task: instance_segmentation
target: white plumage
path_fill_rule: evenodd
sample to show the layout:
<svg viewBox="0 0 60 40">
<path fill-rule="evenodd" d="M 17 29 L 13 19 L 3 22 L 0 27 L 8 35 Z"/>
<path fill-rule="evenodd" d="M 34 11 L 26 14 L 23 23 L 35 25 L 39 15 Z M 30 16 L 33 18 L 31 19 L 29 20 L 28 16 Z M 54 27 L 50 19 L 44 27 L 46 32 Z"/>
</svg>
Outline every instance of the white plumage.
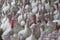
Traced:
<svg viewBox="0 0 60 40">
<path fill-rule="evenodd" d="M 37 6 L 36 2 L 33 2 L 31 3 L 32 7 L 33 8 Z"/>
<path fill-rule="evenodd" d="M 55 20 L 59 19 L 59 13 L 56 9 L 54 12 L 55 16 L 54 14 L 54 20 Z"/>
<path fill-rule="evenodd" d="M 17 11 L 17 14 L 21 14 L 22 9 L 21 11 L 21 9 Z"/>
<path fill-rule="evenodd" d="M 1 27 L 3 30 L 4 31 L 8 29 L 9 27 L 10 29 L 11 24 L 10 26 L 9 19 L 7 18 L 3 20 L 2 23 Z"/>
<path fill-rule="evenodd" d="M 40 34 L 40 28 L 38 24 L 32 24 L 30 28 L 31 28 L 32 31 L 34 27 L 35 29 L 36 27 L 36 31 L 35 36 L 37 38 L 39 38 Z M 38 26 L 37 27 L 37 25 L 38 25 Z"/>
<path fill-rule="evenodd" d="M 6 22 L 7 18 L 6 15 L 5 17 L 1 19 L 2 24 L 4 24 Z"/>
<path fill-rule="evenodd" d="M 18 18 L 18 23 L 20 24 L 23 19 L 22 15 L 21 14 Z"/>
<path fill-rule="evenodd" d="M 26 4 L 25 9 L 28 9 L 29 7 L 29 5 L 27 5 Z"/>
<path fill-rule="evenodd" d="M 20 23 L 21 26 L 25 26 L 25 21 L 21 21 L 21 25 Z"/>
<path fill-rule="evenodd" d="M 2 34 L 2 39 L 5 40 L 9 40 L 7 39 L 11 40 L 11 37 L 10 37 L 12 34 L 12 30 L 13 29 L 9 28 Z"/>
<path fill-rule="evenodd" d="M 50 40 L 54 40 L 58 38 L 59 34 L 60 33 L 56 30 L 54 31 L 50 34 L 49 33 L 48 39 Z"/>
<path fill-rule="evenodd" d="M 39 21 L 40 16 L 38 12 L 36 15 L 36 21 Z"/>
<path fill-rule="evenodd" d="M 23 39 L 28 38 L 26 37 L 30 36 L 31 32 L 31 29 L 30 28 L 26 28 L 28 27 L 26 23 L 25 28 L 26 29 L 21 30 L 18 34 L 20 40 L 20 36 L 23 36 Z"/>
<path fill-rule="evenodd" d="M 46 31 L 42 31 L 39 39 L 37 40 L 47 40 L 47 32 Z"/>
<path fill-rule="evenodd" d="M 46 28 L 49 34 L 50 33 L 53 31 L 53 27 L 54 25 L 52 21 L 48 21 L 47 26 L 47 28 Z"/>
<path fill-rule="evenodd" d="M 46 5 L 45 3 L 45 7 L 48 12 L 50 8 L 49 1 Z"/>
<path fill-rule="evenodd" d="M 48 26 L 53 27 L 53 22 L 49 21 L 48 20 L 47 26 L 50 27 Z"/>
<path fill-rule="evenodd" d="M 5 2 L 2 7 L 3 9 L 6 5 L 6 2 Z"/>
<path fill-rule="evenodd" d="M 3 8 L 2 9 L 2 10 L 5 14 L 7 10 L 8 11 L 10 9 L 10 5 L 9 4 Z"/>
<path fill-rule="evenodd" d="M 11 6 L 14 7 L 15 5 L 15 0 L 14 0 L 11 2 Z"/>
<path fill-rule="evenodd" d="M 47 30 L 46 31 L 47 27 L 47 26 L 44 20 L 40 25 L 40 26 L 44 25 L 45 29 L 46 32 Z M 41 27 L 40 28 L 41 33 L 43 31 Z"/>
<path fill-rule="evenodd" d="M 58 22 L 58 25 L 60 25 L 60 20 L 53 20 L 54 23 Z"/>
<path fill-rule="evenodd" d="M 32 9 L 32 13 L 35 14 L 36 14 L 37 10 L 38 10 L 37 7 L 35 7 Z"/>
<path fill-rule="evenodd" d="M 34 28 L 31 29 L 32 31 L 31 35 L 27 38 L 25 39 L 28 40 L 37 40 L 35 35 L 36 31 L 36 30 L 35 26 L 37 25 L 33 25 Z"/>
<path fill-rule="evenodd" d="M 43 5 L 39 4 L 39 11 L 41 11 L 42 6 Z"/>
<path fill-rule="evenodd" d="M 37 40 L 34 35 L 31 34 L 28 38 L 25 39 L 27 40 Z"/>
</svg>

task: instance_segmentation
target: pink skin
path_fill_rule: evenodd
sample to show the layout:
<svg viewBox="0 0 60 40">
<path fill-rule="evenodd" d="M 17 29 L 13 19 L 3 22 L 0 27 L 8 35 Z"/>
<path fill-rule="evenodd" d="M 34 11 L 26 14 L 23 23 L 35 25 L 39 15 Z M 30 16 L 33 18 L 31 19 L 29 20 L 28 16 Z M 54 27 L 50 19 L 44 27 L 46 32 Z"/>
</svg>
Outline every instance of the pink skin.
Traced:
<svg viewBox="0 0 60 40">
<path fill-rule="evenodd" d="M 23 38 L 24 37 L 20 36 L 19 40 L 23 40 Z"/>
<path fill-rule="evenodd" d="M 36 16 L 33 16 L 33 23 L 36 24 Z"/>
<path fill-rule="evenodd" d="M 1 22 L 1 18 L 0 21 L 0 26 L 2 23 Z"/>
<path fill-rule="evenodd" d="M 44 20 L 42 16 L 41 15 L 40 19 L 41 24 Z"/>
<path fill-rule="evenodd" d="M 8 15 L 9 21 L 10 22 L 11 21 L 11 17 L 9 16 Z"/>
<path fill-rule="evenodd" d="M 43 15 L 41 11 L 41 14 L 40 19 L 43 20 L 44 20 L 44 13 Z"/>
<path fill-rule="evenodd" d="M 23 4 L 24 3 L 20 3 L 20 7 L 22 8 Z"/>
<path fill-rule="evenodd" d="M 54 30 L 58 30 L 58 24 L 56 23 L 54 27 Z"/>
<path fill-rule="evenodd" d="M 26 24 L 27 26 L 25 27 L 29 28 L 29 20 L 26 20 Z"/>
<path fill-rule="evenodd" d="M 44 32 L 45 28 L 43 24 L 42 27 L 41 27 Z"/>
<path fill-rule="evenodd" d="M 46 19 L 49 21 L 51 21 L 51 18 L 49 17 Z"/>
<path fill-rule="evenodd" d="M 44 30 L 45 32 L 45 28 L 43 24 L 41 27 L 43 32 Z M 42 35 L 41 40 L 43 40 L 43 36 Z"/>
<path fill-rule="evenodd" d="M 11 20 L 11 28 L 13 29 L 14 28 L 15 20 Z"/>
<path fill-rule="evenodd" d="M 54 29 L 54 31 L 58 31 L 58 26 L 59 25 L 55 24 Z M 54 40 L 57 40 L 57 38 L 54 38 Z M 51 40 L 51 37 L 48 39 Z"/>
<path fill-rule="evenodd" d="M 13 28 L 15 23 L 15 20 L 11 18 L 13 17 L 9 16 L 8 16 L 10 24 L 11 24 L 11 28 Z"/>
<path fill-rule="evenodd" d="M 32 34 L 35 35 L 36 29 L 37 28 L 33 28 L 32 30 Z"/>
<path fill-rule="evenodd" d="M 27 8 L 25 12 L 28 13 L 32 11 L 28 8 L 28 10 Z"/>
</svg>

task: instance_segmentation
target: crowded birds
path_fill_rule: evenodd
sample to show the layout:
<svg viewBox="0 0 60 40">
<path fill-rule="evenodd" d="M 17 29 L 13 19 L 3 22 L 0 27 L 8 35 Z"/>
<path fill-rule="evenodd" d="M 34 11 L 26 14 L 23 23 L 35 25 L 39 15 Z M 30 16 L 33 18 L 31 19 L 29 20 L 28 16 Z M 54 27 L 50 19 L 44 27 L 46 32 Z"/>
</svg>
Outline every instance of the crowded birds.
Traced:
<svg viewBox="0 0 60 40">
<path fill-rule="evenodd" d="M 1 27 L 3 30 L 4 31 L 8 29 L 9 27 L 10 29 L 10 25 L 11 26 L 8 18 L 6 17 L 4 17 L 2 21 Z"/>
<path fill-rule="evenodd" d="M 25 39 L 28 40 L 38 40 L 35 38 L 36 28 L 34 28 L 36 27 L 32 28 L 32 32 L 30 36 L 27 38 Z M 32 25 L 34 26 L 36 26 L 37 25 Z"/>
<path fill-rule="evenodd" d="M 30 36 L 31 32 L 31 28 L 30 30 L 29 26 L 30 28 L 29 23 L 29 19 L 26 20 L 25 28 L 23 30 L 19 31 L 18 35 L 19 39 L 20 39 L 22 35 L 23 39 L 25 39 Z"/>
</svg>

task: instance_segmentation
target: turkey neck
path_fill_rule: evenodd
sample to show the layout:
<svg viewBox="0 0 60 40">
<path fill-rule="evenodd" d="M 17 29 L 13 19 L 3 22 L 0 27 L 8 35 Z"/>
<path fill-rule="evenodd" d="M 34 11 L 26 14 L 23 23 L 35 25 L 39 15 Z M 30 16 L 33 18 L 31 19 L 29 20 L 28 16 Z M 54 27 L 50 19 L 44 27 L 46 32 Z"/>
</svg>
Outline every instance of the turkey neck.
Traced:
<svg viewBox="0 0 60 40">
<path fill-rule="evenodd" d="M 32 38 L 35 37 L 35 34 L 31 34 Z"/>
<path fill-rule="evenodd" d="M 35 33 L 33 31 L 31 35 L 35 37 Z"/>
<path fill-rule="evenodd" d="M 25 30 L 28 30 L 29 29 L 29 25 L 27 23 L 25 26 Z"/>
<path fill-rule="evenodd" d="M 51 23 L 53 21 L 48 20 L 48 23 Z"/>
</svg>

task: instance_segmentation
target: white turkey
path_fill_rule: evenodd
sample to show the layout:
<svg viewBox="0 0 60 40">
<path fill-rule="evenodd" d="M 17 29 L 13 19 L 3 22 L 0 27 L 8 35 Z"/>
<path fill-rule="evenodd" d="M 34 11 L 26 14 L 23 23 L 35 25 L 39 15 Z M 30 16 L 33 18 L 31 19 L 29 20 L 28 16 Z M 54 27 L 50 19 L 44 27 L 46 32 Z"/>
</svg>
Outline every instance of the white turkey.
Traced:
<svg viewBox="0 0 60 40">
<path fill-rule="evenodd" d="M 24 29 L 25 23 L 25 21 L 21 21 L 21 24 L 20 24 Z"/>
<path fill-rule="evenodd" d="M 38 12 L 36 15 L 36 21 L 38 22 L 40 18 L 40 16 Z"/>
<path fill-rule="evenodd" d="M 36 14 L 38 10 L 37 6 L 36 6 L 32 9 L 32 13 L 35 15 Z"/>
<path fill-rule="evenodd" d="M 11 21 L 10 18 L 9 19 L 9 23 L 7 25 L 7 21 L 5 25 L 6 26 L 8 26 L 4 28 L 6 28 L 6 29 L 3 34 L 2 36 L 3 40 L 11 40 L 14 32 L 13 28 L 14 28 L 15 21 L 12 17 Z M 9 17 L 11 16 L 7 16 Z"/>
<path fill-rule="evenodd" d="M 25 28 L 18 33 L 19 40 L 21 35 L 23 38 L 24 39 L 28 37 L 28 35 L 29 37 L 31 33 L 31 29 L 29 27 L 29 20 L 27 19 L 26 21 Z"/>
<path fill-rule="evenodd" d="M 23 14 L 22 11 L 24 10 L 22 8 L 16 13 L 20 13 L 20 15 L 18 17 L 18 23 L 20 24 L 22 20 L 26 19 L 27 14 L 28 14 L 30 18 L 30 15 L 28 13 Z M 27 4 L 25 8 L 27 10 L 29 7 Z"/>
<path fill-rule="evenodd" d="M 46 33 L 44 25 L 41 25 L 41 27 L 42 31 L 39 39 L 37 40 L 47 40 L 47 31 Z"/>
<path fill-rule="evenodd" d="M 38 40 L 35 38 L 36 28 L 32 28 L 32 32 L 30 36 L 27 38 L 25 39 L 28 40 Z M 32 25 L 35 27 L 37 25 Z"/>
<path fill-rule="evenodd" d="M 17 12 L 17 14 L 20 14 L 21 16 L 22 9 L 20 8 Z"/>
<path fill-rule="evenodd" d="M 40 37 L 40 27 L 38 26 L 37 25 L 38 24 L 35 24 L 33 23 L 30 28 L 31 28 L 32 31 L 32 28 L 36 27 L 36 30 L 35 37 L 38 38 Z M 37 26 L 35 26 L 33 25 L 35 25 Z"/>
<path fill-rule="evenodd" d="M 5 17 L 0 20 L 2 21 L 0 22 L 5 23 L 7 19 L 7 16 L 3 16 Z"/>
<path fill-rule="evenodd" d="M 25 7 L 27 16 L 29 17 L 27 18 L 31 18 L 32 14 L 30 5 L 26 5 Z"/>
<path fill-rule="evenodd" d="M 22 13 L 24 8 L 22 3 L 20 3 L 19 10 L 18 9 L 17 14 L 21 14 Z"/>
<path fill-rule="evenodd" d="M 31 3 L 32 9 L 37 6 L 37 3 L 33 1 L 33 2 Z"/>
<path fill-rule="evenodd" d="M 47 20 L 48 20 L 47 24 L 47 28 L 46 29 L 48 33 L 51 33 L 53 30 L 54 23 L 52 22 L 50 17 L 48 17 Z"/>
<path fill-rule="evenodd" d="M 5 40 L 11 40 L 11 35 L 12 37 L 13 32 L 11 28 L 8 28 L 2 35 L 2 39 Z"/>
<path fill-rule="evenodd" d="M 2 21 L 1 27 L 3 30 L 4 31 L 8 29 L 9 27 L 10 29 L 10 25 L 11 26 L 8 18 L 6 16 Z"/>
<path fill-rule="evenodd" d="M 11 2 L 11 6 L 14 7 L 15 5 L 15 0 L 14 0 Z"/>
<path fill-rule="evenodd" d="M 40 26 L 44 25 L 45 29 L 45 32 L 47 27 L 47 26 L 45 21 L 44 20 L 43 16 L 41 14 L 40 19 Z M 40 28 L 41 33 L 42 31 L 42 29 Z"/>
<path fill-rule="evenodd" d="M 19 25 L 23 19 L 22 15 L 19 15 L 18 20 Z"/>
<path fill-rule="evenodd" d="M 50 9 L 50 5 L 49 2 L 45 4 L 45 7 L 48 12 Z"/>
<path fill-rule="evenodd" d="M 59 8 L 59 4 L 57 2 L 56 6 L 56 10 L 54 12 L 55 16 L 54 14 L 54 19 L 57 19 L 55 20 L 60 19 L 60 13 Z"/>
<path fill-rule="evenodd" d="M 59 35 L 59 29 L 57 23 L 56 23 L 54 27 L 54 29 L 52 33 L 48 34 L 48 40 L 57 40 L 57 39 Z"/>
<path fill-rule="evenodd" d="M 41 1 L 39 4 L 39 11 L 43 10 L 43 7 Z"/>
<path fill-rule="evenodd" d="M 10 5 L 8 4 L 6 4 L 8 5 L 3 8 L 2 9 L 2 10 L 5 14 L 10 8 Z"/>
<path fill-rule="evenodd" d="M 54 20 L 57 20 L 59 18 L 59 14 L 60 15 L 58 10 L 55 10 L 54 12 L 55 16 L 54 14 Z"/>
<path fill-rule="evenodd" d="M 2 8 L 5 8 L 3 7 L 7 6 L 7 0 L 5 0 L 4 4 L 3 2 Z"/>
</svg>

